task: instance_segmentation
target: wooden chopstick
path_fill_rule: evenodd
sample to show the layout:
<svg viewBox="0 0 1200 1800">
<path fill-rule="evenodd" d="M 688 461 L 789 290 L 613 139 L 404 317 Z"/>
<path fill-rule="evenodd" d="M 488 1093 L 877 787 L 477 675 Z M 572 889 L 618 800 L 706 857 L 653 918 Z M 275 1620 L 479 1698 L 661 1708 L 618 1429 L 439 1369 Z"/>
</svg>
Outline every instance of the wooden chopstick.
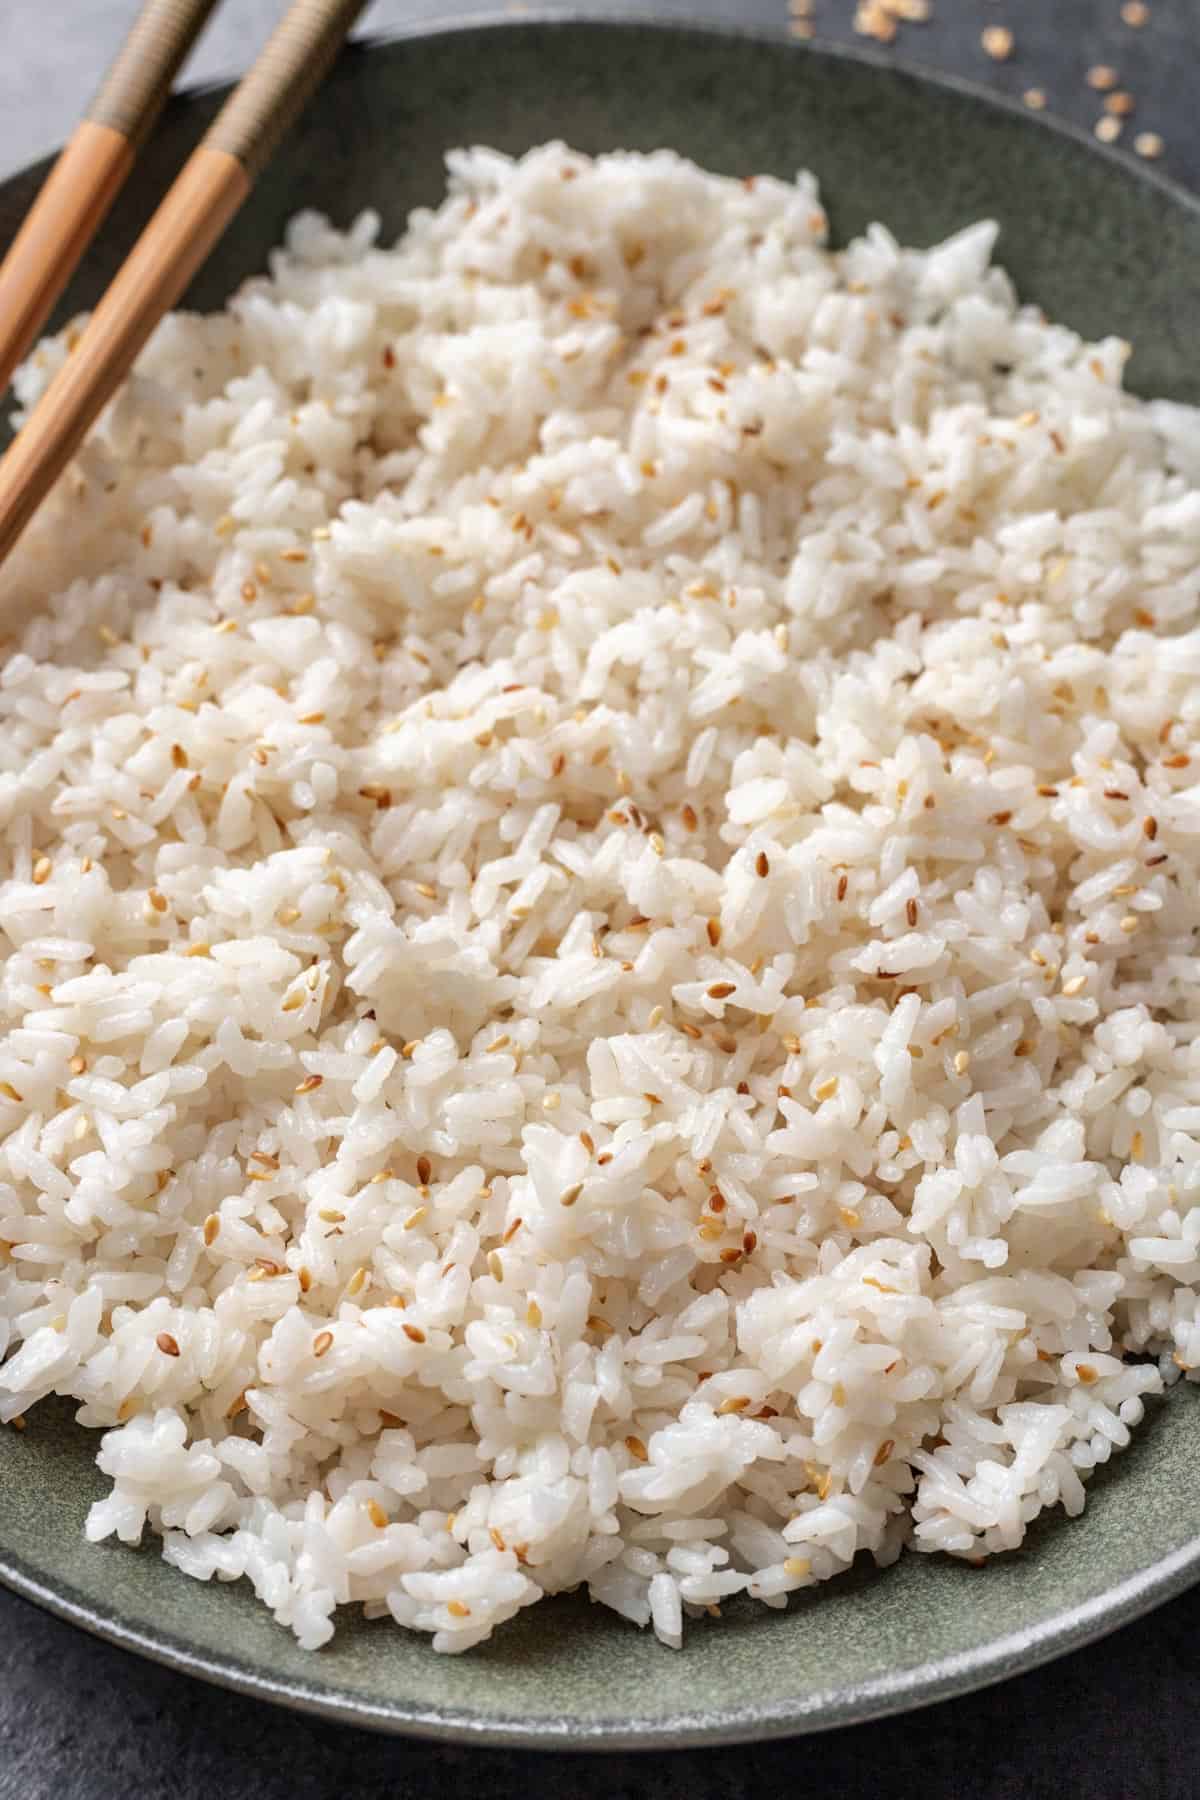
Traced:
<svg viewBox="0 0 1200 1800">
<path fill-rule="evenodd" d="M 177 178 L 104 296 L 78 342 L 0 462 L 0 562 L 7 555 L 99 413 L 128 373 L 157 323 L 179 299 L 251 189 L 254 180 L 325 73 L 366 0 L 293 0 L 292 6 Z"/>
<path fill-rule="evenodd" d="M 37 337 L 86 248 L 100 226 L 164 104 L 180 68 L 218 0 L 147 0 L 94 100 L 66 144 L 0 267 L 0 391 L 7 387 L 15 368 Z"/>
</svg>

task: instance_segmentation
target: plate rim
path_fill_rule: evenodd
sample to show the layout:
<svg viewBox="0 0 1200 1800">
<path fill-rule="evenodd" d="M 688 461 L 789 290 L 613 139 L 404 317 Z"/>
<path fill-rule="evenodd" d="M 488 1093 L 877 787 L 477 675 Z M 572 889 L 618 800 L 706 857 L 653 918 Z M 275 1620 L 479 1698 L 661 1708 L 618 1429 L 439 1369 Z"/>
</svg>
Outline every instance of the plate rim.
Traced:
<svg viewBox="0 0 1200 1800">
<path fill-rule="evenodd" d="M 0 1547 L 0 1586 L 90 1635 L 172 1671 L 242 1695 L 341 1725 L 468 1747 L 587 1752 L 689 1749 L 770 1741 L 863 1724 L 948 1701 L 1027 1673 L 1111 1634 L 1200 1583 L 1200 1535 L 1113 1587 L 1035 1625 L 1021 1627 L 978 1647 L 933 1659 L 914 1668 L 873 1678 L 838 1693 L 836 1689 L 760 1705 L 752 1702 L 654 1720 L 544 1718 L 533 1724 L 523 1715 L 364 1700 L 328 1685 L 278 1677 L 230 1656 L 222 1660 L 192 1648 L 166 1628 L 153 1635 L 29 1571 L 20 1557 Z"/>
<path fill-rule="evenodd" d="M 150 1633 L 112 1610 L 83 1599 L 69 1585 L 53 1586 L 0 1541 L 0 1586 L 93 1637 L 171 1670 L 224 1689 L 341 1725 L 469 1747 L 585 1752 L 682 1749 L 765 1741 L 841 1728 L 944 1702 L 1031 1671 L 1124 1627 L 1200 1582 L 1199 1535 L 1098 1595 L 977 1646 L 842 1688 L 761 1704 L 751 1700 L 724 1708 L 642 1720 L 545 1718 L 532 1723 L 522 1715 L 358 1698 L 333 1684 L 278 1676 L 235 1656 L 213 1657 L 164 1627 Z M 1054 114 L 1032 113 L 1015 99 L 970 78 L 937 70 L 911 59 L 815 36 L 801 41 L 779 27 L 657 10 L 623 12 L 585 3 L 567 8 L 533 5 L 517 13 L 494 3 L 400 24 L 352 40 L 342 55 L 354 56 L 464 33 L 563 30 L 582 25 L 618 33 L 637 30 L 762 43 L 783 54 L 816 57 L 831 65 L 848 64 L 956 96 L 1072 146 L 1200 222 L 1200 196 L 1172 177 L 1097 140 L 1081 127 Z M 229 92 L 237 77 L 185 85 L 171 100 L 173 109 L 201 105 Z M 44 175 L 59 152 L 0 174 L 0 190 Z M 322 1664 L 313 1657 L 314 1678 Z"/>
</svg>

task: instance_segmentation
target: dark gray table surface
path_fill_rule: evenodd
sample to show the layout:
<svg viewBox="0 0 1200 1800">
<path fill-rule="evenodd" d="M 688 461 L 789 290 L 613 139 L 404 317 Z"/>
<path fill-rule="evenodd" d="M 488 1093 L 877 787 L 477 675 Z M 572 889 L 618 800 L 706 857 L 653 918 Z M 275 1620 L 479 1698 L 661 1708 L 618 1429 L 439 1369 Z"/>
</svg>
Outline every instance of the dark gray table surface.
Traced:
<svg viewBox="0 0 1200 1800">
<path fill-rule="evenodd" d="M 556 1757 L 454 1748 L 372 1736 L 293 1716 L 163 1671 L 90 1639 L 0 1591 L 0 1800 L 252 1800 L 375 1800 L 426 1800 L 482 1786 L 490 1800 L 520 1800 L 534 1784 L 586 1800 L 708 1800 L 806 1790 L 829 1797 L 918 1794 L 926 1800 L 1194 1800 L 1200 1793 L 1200 1606 L 1191 1594 L 1083 1652 L 995 1689 L 903 1718 L 791 1743 L 669 1755 Z M 1040 87 L 1051 111 L 1090 128 L 1102 110 L 1084 75 L 1093 64 L 1112 64 L 1138 105 L 1121 141 L 1152 130 L 1165 141 L 1162 169 L 1200 190 L 1200 0 L 1149 0 L 1151 18 L 1140 31 L 1121 23 L 1119 0 L 936 0 L 930 23 L 903 27 L 889 54 L 975 79 L 1015 96 Z M 70 127 L 137 0 L 0 0 L 0 174 L 49 151 Z M 191 67 L 198 79 L 234 73 L 280 11 L 282 0 L 228 0 Z M 786 0 L 610 0 L 604 10 L 691 16 L 719 14 L 784 29 Z M 477 10 L 430 0 L 375 0 L 366 28 Z M 813 23 L 825 40 L 853 43 L 854 0 L 813 0 Z M 980 45 L 981 29 L 1001 23 L 1014 31 L 1015 51 L 1006 63 L 991 62 Z"/>
</svg>

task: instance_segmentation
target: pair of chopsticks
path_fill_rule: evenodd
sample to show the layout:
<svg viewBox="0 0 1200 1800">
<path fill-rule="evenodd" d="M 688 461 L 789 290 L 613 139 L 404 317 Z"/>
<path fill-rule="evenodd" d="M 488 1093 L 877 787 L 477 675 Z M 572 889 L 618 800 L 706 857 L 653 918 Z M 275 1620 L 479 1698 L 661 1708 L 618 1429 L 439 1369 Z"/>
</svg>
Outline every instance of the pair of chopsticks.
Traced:
<svg viewBox="0 0 1200 1800">
<path fill-rule="evenodd" d="M 99 413 L 129 372 L 160 318 L 175 305 L 242 203 L 291 123 L 322 79 L 366 0 L 294 0 L 289 10 L 176 179 L 104 296 L 78 342 L 0 462 L 0 562 L 6 557 Z M 0 391 L 39 332 L 117 194 L 216 0 L 148 0 L 98 96 L 61 155 L 0 268 Z"/>
</svg>

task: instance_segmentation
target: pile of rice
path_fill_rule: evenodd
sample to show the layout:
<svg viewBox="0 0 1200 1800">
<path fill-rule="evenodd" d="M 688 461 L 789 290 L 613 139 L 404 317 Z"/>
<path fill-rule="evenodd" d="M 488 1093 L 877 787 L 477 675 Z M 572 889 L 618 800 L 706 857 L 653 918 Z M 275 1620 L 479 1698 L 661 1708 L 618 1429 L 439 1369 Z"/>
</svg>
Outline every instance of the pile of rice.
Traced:
<svg viewBox="0 0 1200 1800">
<path fill-rule="evenodd" d="M 885 1564 L 905 1546 L 974 1560 L 1015 1547 L 1044 1508 L 1080 1512 L 1090 1471 L 1129 1441 L 1147 1400 L 1200 1363 L 1200 965 L 1196 951 L 1200 784 L 1200 423 L 1122 395 L 1123 342 L 1088 345 L 1016 301 L 981 223 L 927 253 L 901 249 L 881 227 L 835 255 L 813 182 L 718 179 L 667 153 L 588 160 L 554 144 L 514 162 L 482 149 L 451 157 L 449 197 L 385 251 L 368 215 L 343 236 L 313 215 L 219 317 L 171 317 L 2 578 L 7 617 L 21 620 L 0 685 L 0 1354 L 0 1418 L 16 1423 L 50 1393 L 74 1397 L 112 1491 L 91 1510 L 89 1538 L 160 1536 L 167 1561 L 196 1578 L 242 1578 L 306 1647 L 324 1644 L 348 1603 L 463 1651 L 542 1595 L 576 1587 L 677 1646 L 685 1620 L 744 1592 L 774 1608 L 868 1552 Z M 44 345 L 21 377 L 28 407 L 69 349 Z"/>
</svg>

